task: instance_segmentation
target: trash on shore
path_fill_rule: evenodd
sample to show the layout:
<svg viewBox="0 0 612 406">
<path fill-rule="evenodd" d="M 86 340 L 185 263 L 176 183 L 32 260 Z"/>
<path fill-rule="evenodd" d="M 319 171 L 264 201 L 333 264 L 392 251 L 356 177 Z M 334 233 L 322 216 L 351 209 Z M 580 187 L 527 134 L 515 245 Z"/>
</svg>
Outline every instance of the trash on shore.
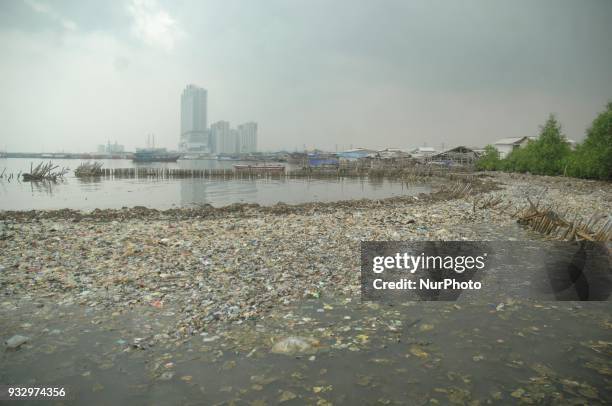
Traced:
<svg viewBox="0 0 612 406">
<path fill-rule="evenodd" d="M 105 308 L 112 314 L 140 305 L 162 316 L 173 313 L 173 328 L 164 333 L 183 338 L 207 332 L 200 342 L 211 343 L 230 325 L 260 320 L 276 308 L 300 301 L 357 294 L 360 290 L 358 251 L 361 241 L 376 240 L 422 241 L 427 240 L 470 240 L 512 238 L 507 232 L 522 232 L 512 214 L 481 205 L 474 212 L 471 198 L 486 193 L 483 202 L 525 202 L 525 193 L 533 194 L 552 182 L 549 178 L 531 177 L 527 181 L 497 174 L 505 189 L 501 190 L 475 183 L 470 186 L 451 183 L 446 190 L 438 190 L 415 201 L 412 197 L 289 205 L 261 206 L 252 204 L 159 210 L 138 206 L 130 209 L 79 211 L 72 210 L 34 211 L 0 211 L 0 244 L 4 252 L 0 262 L 0 278 L 6 298 L 28 294 L 36 298 L 53 297 L 55 302 Z M 546 202 L 563 205 L 585 217 L 590 211 L 612 211 L 612 188 L 602 182 L 596 191 L 589 182 L 564 179 L 547 190 Z M 572 198 L 567 197 L 567 182 L 572 182 Z M 336 311 L 321 305 L 322 315 Z M 144 342 L 135 344 L 139 348 L 148 348 Z M 468 193 L 468 198 L 451 197 Z"/>
<path fill-rule="evenodd" d="M 291 336 L 282 339 L 274 344 L 271 350 L 271 352 L 278 354 L 285 354 L 292 355 L 298 353 L 307 353 L 316 352 L 317 348 L 320 344 L 319 341 L 311 338 L 299 337 L 295 336 Z"/>
<path fill-rule="evenodd" d="M 22 345 L 29 341 L 29 338 L 25 336 L 19 335 L 14 335 L 14 336 L 5 341 L 6 347 L 9 349 L 17 349 Z"/>
</svg>

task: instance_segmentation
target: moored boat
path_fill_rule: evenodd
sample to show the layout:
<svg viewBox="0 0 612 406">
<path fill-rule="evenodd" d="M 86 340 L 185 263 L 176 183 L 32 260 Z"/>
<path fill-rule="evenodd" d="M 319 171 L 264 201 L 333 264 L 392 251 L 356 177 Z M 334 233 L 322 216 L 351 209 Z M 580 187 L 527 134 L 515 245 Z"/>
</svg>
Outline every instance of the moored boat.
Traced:
<svg viewBox="0 0 612 406">
<path fill-rule="evenodd" d="M 182 154 L 177 153 L 173 153 L 167 152 L 165 148 L 151 148 L 149 149 L 138 149 L 133 155 L 132 160 L 135 162 L 176 162 Z"/>
</svg>

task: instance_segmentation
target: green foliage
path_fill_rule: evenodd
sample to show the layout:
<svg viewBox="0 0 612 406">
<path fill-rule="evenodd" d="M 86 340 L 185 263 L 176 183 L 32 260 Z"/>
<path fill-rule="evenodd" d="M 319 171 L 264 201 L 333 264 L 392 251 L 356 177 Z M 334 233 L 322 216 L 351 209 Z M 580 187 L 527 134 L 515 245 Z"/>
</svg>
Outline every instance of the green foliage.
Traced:
<svg viewBox="0 0 612 406">
<path fill-rule="evenodd" d="M 500 168 L 505 171 L 516 172 L 530 172 L 534 167 L 534 163 L 535 159 L 533 149 L 533 141 L 529 141 L 527 146 L 522 148 L 517 148 L 512 151 L 500 164 Z"/>
<path fill-rule="evenodd" d="M 554 175 L 563 174 L 571 151 L 565 137 L 561 131 L 561 127 L 552 113 L 545 124 L 541 129 L 540 134 L 537 140 L 529 142 L 527 146 L 523 148 L 518 148 L 511 152 L 502 164 L 502 168 L 507 171 L 526 172 L 543 175 Z"/>
<path fill-rule="evenodd" d="M 495 147 L 491 145 L 486 145 L 484 153 L 476 163 L 476 168 L 479 170 L 485 170 L 492 171 L 500 169 L 500 164 L 501 160 L 499 158 L 499 153 Z"/>
<path fill-rule="evenodd" d="M 605 179 L 612 180 L 612 101 L 606 105 L 606 110 L 599 114 L 587 131 L 587 136 L 585 140 L 582 144 L 577 146 L 576 150 L 567 161 L 567 175 L 586 178 Z"/>
<path fill-rule="evenodd" d="M 512 172 L 527 172 L 544 175 L 560 175 L 607 180 L 612 180 L 612 102 L 608 102 L 605 110 L 598 115 L 588 130 L 586 140 L 577 146 L 575 151 L 572 151 L 561 131 L 561 127 L 554 115 L 550 115 L 544 126 L 542 126 L 537 140 L 531 141 L 524 147 L 514 149 L 505 159 L 500 160 L 496 149 L 489 144 L 485 149 L 485 153 L 475 165 L 480 170 L 500 170 Z"/>
</svg>

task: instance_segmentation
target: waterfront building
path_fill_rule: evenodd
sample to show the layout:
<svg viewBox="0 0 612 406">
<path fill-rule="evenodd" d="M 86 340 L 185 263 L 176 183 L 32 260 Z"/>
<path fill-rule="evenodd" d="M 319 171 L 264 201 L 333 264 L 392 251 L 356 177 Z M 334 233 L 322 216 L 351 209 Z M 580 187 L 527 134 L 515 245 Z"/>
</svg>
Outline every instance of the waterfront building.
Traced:
<svg viewBox="0 0 612 406">
<path fill-rule="evenodd" d="M 181 129 L 179 145 L 179 149 L 182 151 L 209 153 L 211 149 L 210 140 L 210 135 L 207 131 L 207 90 L 191 84 L 184 89 L 181 98 Z"/>
<path fill-rule="evenodd" d="M 214 145 L 212 152 L 219 154 L 233 154 L 237 152 L 236 140 L 236 136 L 230 128 L 230 123 L 226 121 L 218 121 L 218 122 L 211 124 L 211 140 Z"/>
<path fill-rule="evenodd" d="M 458 165 L 472 165 L 480 156 L 474 148 L 463 146 L 459 146 L 452 148 L 423 158 L 424 162 L 429 163 L 435 163 L 447 166 Z"/>
<path fill-rule="evenodd" d="M 253 122 L 249 122 L 242 124 L 237 127 L 238 133 L 238 144 L 239 153 L 252 153 L 257 152 L 257 123 Z"/>
<path fill-rule="evenodd" d="M 344 160 L 355 160 L 367 157 L 367 156 L 376 154 L 378 152 L 375 150 L 363 148 L 356 148 L 337 153 L 338 157 Z"/>
</svg>

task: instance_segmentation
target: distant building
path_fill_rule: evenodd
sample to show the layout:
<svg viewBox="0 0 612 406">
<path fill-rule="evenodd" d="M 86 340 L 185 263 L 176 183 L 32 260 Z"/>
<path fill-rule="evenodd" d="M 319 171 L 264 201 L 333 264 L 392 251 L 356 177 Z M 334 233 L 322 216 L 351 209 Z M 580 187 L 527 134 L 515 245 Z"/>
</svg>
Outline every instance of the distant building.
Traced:
<svg viewBox="0 0 612 406">
<path fill-rule="evenodd" d="M 421 146 L 419 147 L 413 148 L 410 152 L 414 157 L 421 158 L 430 156 L 436 154 L 437 151 L 432 147 Z"/>
<path fill-rule="evenodd" d="M 230 129 L 230 137 L 228 142 L 229 148 L 228 146 L 228 150 L 235 154 L 240 153 L 240 135 L 238 130 L 236 129 Z"/>
<path fill-rule="evenodd" d="M 378 151 L 370 149 L 360 148 L 356 148 L 337 153 L 338 157 L 344 160 L 354 160 L 366 157 L 370 155 L 375 155 Z"/>
<path fill-rule="evenodd" d="M 237 127 L 239 140 L 238 139 L 238 144 L 239 153 L 250 153 L 257 152 L 257 123 L 253 122 L 248 122 L 243 124 L 242 124 Z"/>
<path fill-rule="evenodd" d="M 480 156 L 473 148 L 462 146 L 458 146 L 453 148 L 434 154 L 424 158 L 424 161 L 428 163 L 437 163 L 449 166 L 454 165 L 472 165 Z"/>
<path fill-rule="evenodd" d="M 211 142 L 213 145 L 212 152 L 218 154 L 233 154 L 237 152 L 237 146 L 236 133 L 230 129 L 230 123 L 226 121 L 218 121 L 218 122 L 211 124 Z"/>
<path fill-rule="evenodd" d="M 495 142 L 494 146 L 497 150 L 499 154 L 500 159 L 506 158 L 514 149 L 526 147 L 529 141 L 534 141 L 538 139 L 537 137 L 529 136 L 524 137 L 504 138 L 499 140 Z M 577 144 L 575 140 L 565 139 L 565 141 L 571 149 L 575 149 Z"/>
<path fill-rule="evenodd" d="M 503 138 L 495 142 L 494 146 L 497 150 L 499 154 L 500 159 L 506 158 L 514 149 L 521 148 L 527 145 L 530 140 L 536 138 L 524 136 L 526 137 Z"/>
<path fill-rule="evenodd" d="M 97 149 L 97 153 L 102 154 L 117 154 L 125 152 L 125 150 L 124 146 L 119 144 L 115 141 L 115 143 L 111 144 L 109 140 L 106 145 L 100 144 L 102 145 L 98 145 Z"/>
<path fill-rule="evenodd" d="M 411 158 L 411 154 L 407 152 L 397 148 L 385 148 L 387 149 L 377 151 L 375 157 L 381 159 L 400 159 Z"/>
<path fill-rule="evenodd" d="M 191 84 L 184 89 L 181 98 L 181 130 L 179 148 L 182 151 L 205 152 L 210 152 L 211 148 L 210 138 L 207 129 L 207 91 L 204 89 Z"/>
<path fill-rule="evenodd" d="M 371 155 L 366 158 L 360 159 L 360 161 L 366 161 L 361 166 L 369 167 L 373 169 L 399 169 L 412 166 L 417 162 L 412 157 L 410 153 L 396 148 L 388 148 L 378 151 L 375 155 Z"/>
</svg>

